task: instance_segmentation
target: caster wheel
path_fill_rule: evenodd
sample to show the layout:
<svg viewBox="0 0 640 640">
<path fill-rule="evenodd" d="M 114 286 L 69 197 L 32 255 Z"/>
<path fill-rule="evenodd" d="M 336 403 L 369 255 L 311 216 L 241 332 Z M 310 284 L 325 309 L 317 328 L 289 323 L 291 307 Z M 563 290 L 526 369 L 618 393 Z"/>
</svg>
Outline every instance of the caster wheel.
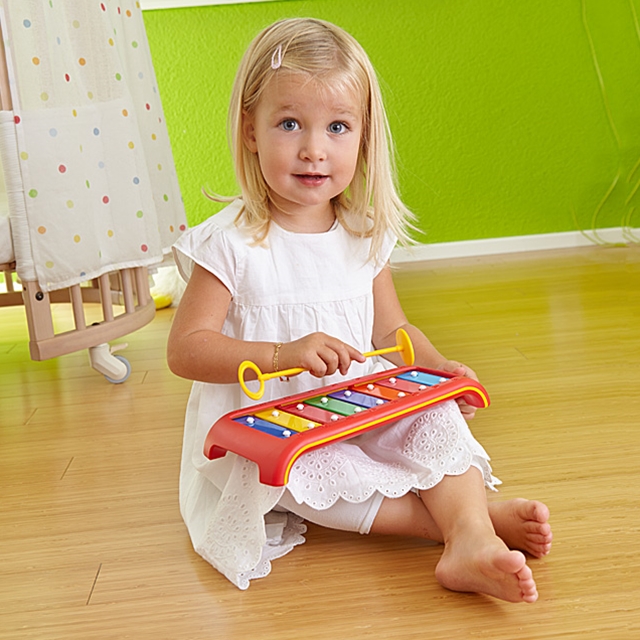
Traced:
<svg viewBox="0 0 640 640">
<path fill-rule="evenodd" d="M 131 366 L 129 362 L 124 356 L 117 355 L 112 356 L 117 359 L 123 363 L 126 367 L 126 371 L 123 377 L 119 379 L 115 379 L 110 377 L 106 375 L 104 376 L 107 381 L 114 384 L 118 384 L 122 383 L 126 381 L 130 375 L 131 371 Z"/>
</svg>

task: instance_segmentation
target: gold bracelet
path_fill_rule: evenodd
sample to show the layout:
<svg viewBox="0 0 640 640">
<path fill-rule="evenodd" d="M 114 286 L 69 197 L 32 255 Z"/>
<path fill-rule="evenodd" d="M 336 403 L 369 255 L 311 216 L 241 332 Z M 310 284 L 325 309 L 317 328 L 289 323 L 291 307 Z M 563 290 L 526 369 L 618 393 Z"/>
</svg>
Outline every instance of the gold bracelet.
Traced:
<svg viewBox="0 0 640 640">
<path fill-rule="evenodd" d="M 274 351 L 272 363 L 273 367 L 273 371 L 276 372 L 279 370 L 279 351 L 283 344 L 284 343 L 280 342 L 274 345 Z"/>
</svg>

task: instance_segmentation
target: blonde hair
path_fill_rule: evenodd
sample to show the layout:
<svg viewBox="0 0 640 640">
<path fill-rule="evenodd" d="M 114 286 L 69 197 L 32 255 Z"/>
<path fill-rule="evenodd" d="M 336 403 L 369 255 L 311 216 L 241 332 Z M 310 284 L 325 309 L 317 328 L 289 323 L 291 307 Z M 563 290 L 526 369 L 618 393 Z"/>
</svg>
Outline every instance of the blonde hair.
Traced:
<svg viewBox="0 0 640 640">
<path fill-rule="evenodd" d="M 285 71 L 302 73 L 333 90 L 351 90 L 362 102 L 363 121 L 359 155 L 354 176 L 347 190 L 334 199 L 334 209 L 338 220 L 351 234 L 371 238 L 371 257 L 377 257 L 386 233 L 390 230 L 404 245 L 410 241 L 409 231 L 413 217 L 397 193 L 391 136 L 377 77 L 368 57 L 359 43 L 345 31 L 330 23 L 315 19 L 296 18 L 279 21 L 262 31 L 251 43 L 242 60 L 235 79 L 230 103 L 228 124 L 231 149 L 244 204 L 236 222 L 245 226 L 257 242 L 263 241 L 268 233 L 270 218 L 270 193 L 261 171 L 258 158 L 244 145 L 242 131 L 243 113 L 253 114 L 267 84 L 274 75 Z"/>
</svg>

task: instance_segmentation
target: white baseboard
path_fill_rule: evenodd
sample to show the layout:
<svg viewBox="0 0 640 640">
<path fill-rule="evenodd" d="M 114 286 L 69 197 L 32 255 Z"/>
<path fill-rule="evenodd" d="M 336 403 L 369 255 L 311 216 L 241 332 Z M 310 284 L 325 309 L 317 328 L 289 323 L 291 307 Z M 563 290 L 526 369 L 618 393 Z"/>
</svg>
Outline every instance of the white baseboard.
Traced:
<svg viewBox="0 0 640 640">
<path fill-rule="evenodd" d="M 481 256 L 531 251 L 582 247 L 605 243 L 617 244 L 630 242 L 625 236 L 623 227 L 597 229 L 597 236 L 600 242 L 590 240 L 593 236 L 593 232 L 588 232 L 588 237 L 578 231 L 497 238 L 429 244 L 422 244 L 409 248 L 395 248 L 390 261 L 394 263 Z M 636 237 L 640 237 L 640 230 L 630 230 Z"/>
</svg>

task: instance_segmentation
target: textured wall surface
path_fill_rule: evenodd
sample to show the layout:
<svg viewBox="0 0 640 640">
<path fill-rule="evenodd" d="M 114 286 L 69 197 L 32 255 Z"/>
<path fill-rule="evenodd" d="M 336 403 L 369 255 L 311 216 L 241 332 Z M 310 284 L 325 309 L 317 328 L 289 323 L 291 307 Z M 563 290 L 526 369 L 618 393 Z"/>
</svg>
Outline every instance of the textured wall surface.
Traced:
<svg viewBox="0 0 640 640">
<path fill-rule="evenodd" d="M 380 75 L 396 144 L 402 197 L 418 216 L 424 243 L 624 226 L 640 226 L 634 206 L 640 203 L 640 43 L 640 0 L 537 0 L 533 3 L 504 0 L 295 0 L 144 12 L 144 16 L 189 222 L 194 225 L 220 208 L 202 198 L 201 186 L 226 194 L 237 193 L 226 140 L 226 108 L 236 66 L 249 41 L 261 28 L 282 17 L 311 16 L 333 21 L 352 33 L 364 45 Z"/>
</svg>

